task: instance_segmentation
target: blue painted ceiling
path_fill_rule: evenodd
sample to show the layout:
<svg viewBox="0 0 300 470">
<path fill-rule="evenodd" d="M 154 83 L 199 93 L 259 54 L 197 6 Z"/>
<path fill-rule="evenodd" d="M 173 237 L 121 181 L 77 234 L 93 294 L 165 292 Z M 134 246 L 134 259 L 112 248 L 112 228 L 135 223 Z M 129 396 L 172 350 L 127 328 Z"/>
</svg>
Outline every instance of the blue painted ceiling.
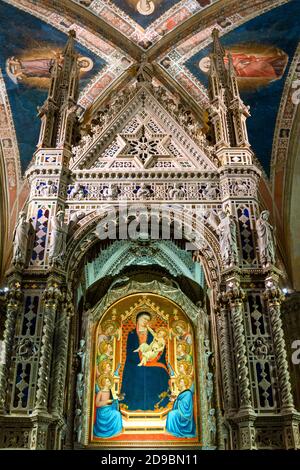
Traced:
<svg viewBox="0 0 300 470">
<path fill-rule="evenodd" d="M 275 124 L 280 102 L 289 68 L 300 38 L 300 0 L 294 0 L 253 19 L 221 37 L 226 50 L 254 57 L 266 56 L 267 60 L 261 61 L 262 73 L 267 75 L 273 70 L 277 75 L 275 79 L 271 73 L 269 79 L 262 79 L 239 80 L 241 95 L 246 104 L 250 105 L 252 117 L 248 119 L 248 126 L 250 141 L 266 172 L 269 173 Z M 40 123 L 36 115 L 36 107 L 42 104 L 47 95 L 47 89 L 39 80 L 13 81 L 8 75 L 6 70 L 7 60 L 13 57 L 21 60 L 40 59 L 53 57 L 55 51 L 61 50 L 66 41 L 66 35 L 40 20 L 7 4 L 0 0 L 0 66 L 3 72 L 14 119 L 23 172 L 31 160 L 38 138 Z M 114 0 L 115 4 L 144 28 L 180 1 L 172 0 L 153 0 L 156 10 L 150 15 L 141 15 L 136 11 L 136 0 Z M 81 76 L 81 90 L 106 64 L 104 60 L 77 44 L 77 50 L 80 55 L 90 58 L 93 63 L 92 69 Z M 210 53 L 211 45 L 187 60 L 185 66 L 207 87 L 209 77 L 200 70 L 199 62 Z"/>
<path fill-rule="evenodd" d="M 181 1 L 179 0 L 152 0 L 144 1 L 145 5 L 148 7 L 150 14 L 141 14 L 138 10 L 140 1 L 132 0 L 113 0 L 114 4 L 123 11 L 133 20 L 145 29 L 153 22 L 175 5 Z"/>
</svg>

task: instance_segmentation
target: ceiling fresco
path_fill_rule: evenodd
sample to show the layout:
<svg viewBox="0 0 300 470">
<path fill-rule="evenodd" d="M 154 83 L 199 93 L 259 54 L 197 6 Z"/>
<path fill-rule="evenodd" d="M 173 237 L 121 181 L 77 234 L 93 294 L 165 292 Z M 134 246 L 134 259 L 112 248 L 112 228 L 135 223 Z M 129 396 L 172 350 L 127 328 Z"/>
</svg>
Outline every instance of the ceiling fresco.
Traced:
<svg viewBox="0 0 300 470">
<path fill-rule="evenodd" d="M 142 48 L 147 49 L 152 46 L 168 33 L 197 13 L 217 2 L 219 0 L 115 0 L 111 1 L 107 0 L 72 0 L 76 3 L 86 8 L 119 31 Z"/>
<path fill-rule="evenodd" d="M 159 18 L 172 7 L 180 2 L 180 0 L 114 0 L 112 3 L 122 10 L 133 20 L 145 29 L 152 23 Z"/>
<path fill-rule="evenodd" d="M 232 53 L 242 97 L 251 108 L 252 117 L 248 121 L 250 141 L 265 170 L 269 174 L 275 124 L 279 106 L 289 68 L 299 42 L 300 30 L 299 24 L 300 0 L 236 0 L 144 0 L 65 0 L 61 2 L 26 0 L 0 0 L 0 39 L 2 47 L 0 62 L 11 106 L 21 156 L 23 172 L 30 161 L 38 134 L 39 122 L 36 118 L 36 108 L 45 98 L 49 80 L 49 68 L 53 59 L 65 43 L 67 30 L 74 29 L 77 35 L 77 48 L 82 67 L 80 105 L 86 109 L 105 92 L 141 55 L 145 49 L 150 58 L 161 66 L 173 82 L 191 96 L 202 108 L 209 104 L 207 95 L 209 58 L 212 29 L 218 28 L 225 48 Z M 180 24 L 183 32 L 176 37 L 176 29 Z"/>
<path fill-rule="evenodd" d="M 242 98 L 246 104 L 250 106 L 251 116 L 247 122 L 250 140 L 252 146 L 265 170 L 269 175 L 274 132 L 279 106 L 290 64 L 294 56 L 300 37 L 300 0 L 292 0 L 292 1 L 263 14 L 245 23 L 233 30 L 223 34 L 221 40 L 226 50 L 232 54 Z M 211 39 L 209 46 L 206 40 L 201 44 L 196 35 L 176 46 L 176 50 L 170 51 L 161 61 L 161 65 L 174 76 L 174 69 L 179 80 L 199 102 L 207 103 L 209 56 L 211 49 Z M 196 42 L 197 46 L 191 53 Z M 222 31 L 220 25 L 218 29 Z"/>
<path fill-rule="evenodd" d="M 22 170 L 26 168 L 32 157 L 38 139 L 40 124 L 37 114 L 37 106 L 41 105 L 46 97 L 49 84 L 49 71 L 53 58 L 64 45 L 66 41 L 66 35 L 36 18 L 9 5 L 0 2 L 0 42 L 1 46 L 0 63 L 13 115 L 21 160 Z M 106 65 L 105 61 L 77 43 L 77 49 L 81 66 L 81 90 L 85 87 L 94 76 Z"/>
</svg>

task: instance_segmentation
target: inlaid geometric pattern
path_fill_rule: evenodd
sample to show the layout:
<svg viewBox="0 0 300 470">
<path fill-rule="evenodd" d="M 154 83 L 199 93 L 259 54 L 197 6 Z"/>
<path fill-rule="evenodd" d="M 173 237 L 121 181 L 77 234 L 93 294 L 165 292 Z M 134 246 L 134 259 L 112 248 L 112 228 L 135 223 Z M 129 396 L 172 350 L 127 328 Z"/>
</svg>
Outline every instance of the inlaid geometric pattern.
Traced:
<svg viewBox="0 0 300 470">
<path fill-rule="evenodd" d="M 36 228 L 36 232 L 34 245 L 33 249 L 32 254 L 31 264 L 42 264 L 45 256 L 45 250 L 47 233 L 48 229 L 49 213 L 49 209 L 43 206 L 39 208 L 37 213 Z"/>
<path fill-rule="evenodd" d="M 169 136 L 165 134 L 155 133 L 150 133 L 148 129 L 143 124 L 135 134 L 131 135 L 125 134 L 120 134 L 120 137 L 124 142 L 126 146 L 122 151 L 122 155 L 126 157 L 134 157 L 146 168 L 152 165 L 156 157 L 162 156 L 168 156 L 168 152 L 165 150 L 164 146 L 168 144 Z"/>
<path fill-rule="evenodd" d="M 245 207 L 239 207 L 238 210 L 238 220 L 240 228 L 243 263 L 251 264 L 255 258 L 255 254 L 253 246 L 254 246 L 252 232 L 251 228 L 250 221 L 249 209 Z"/>
<path fill-rule="evenodd" d="M 39 297 L 37 296 L 27 296 L 25 299 L 25 306 L 23 323 L 22 328 L 22 335 L 35 335 L 36 319 L 39 303 Z"/>
</svg>

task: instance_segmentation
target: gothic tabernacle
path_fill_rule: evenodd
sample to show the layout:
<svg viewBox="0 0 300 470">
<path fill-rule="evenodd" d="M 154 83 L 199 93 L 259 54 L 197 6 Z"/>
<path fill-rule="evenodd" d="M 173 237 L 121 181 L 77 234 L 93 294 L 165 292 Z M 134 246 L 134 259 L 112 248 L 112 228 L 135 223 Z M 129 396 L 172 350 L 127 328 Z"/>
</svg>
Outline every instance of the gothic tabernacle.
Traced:
<svg viewBox="0 0 300 470">
<path fill-rule="evenodd" d="M 0 449 L 199 449 L 220 450 L 300 449 L 299 357 L 295 345 L 300 336 L 298 288 L 300 207 L 295 174 L 299 174 L 299 111 L 293 108 L 293 77 L 300 78 L 295 2 L 203 1 L 73 1 L 59 7 L 60 2 L 0 1 L 0 8 L 8 22 L 14 13 L 19 20 L 20 36 L 0 24 L 0 31 L 9 46 L 0 61 L 0 320 Z M 289 42 L 279 42 L 278 11 L 288 11 Z M 245 22 L 249 22 L 249 44 L 245 40 Z M 261 31 L 268 26 L 270 47 Z"/>
</svg>

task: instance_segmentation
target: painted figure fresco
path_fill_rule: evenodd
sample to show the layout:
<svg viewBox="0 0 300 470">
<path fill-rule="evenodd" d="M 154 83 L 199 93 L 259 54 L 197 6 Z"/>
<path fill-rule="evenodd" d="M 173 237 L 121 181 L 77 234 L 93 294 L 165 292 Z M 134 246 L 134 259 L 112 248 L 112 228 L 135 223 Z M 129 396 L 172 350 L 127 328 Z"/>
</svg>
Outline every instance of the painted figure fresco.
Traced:
<svg viewBox="0 0 300 470">
<path fill-rule="evenodd" d="M 234 68 L 238 79 L 251 79 L 271 81 L 280 79 L 283 75 L 288 62 L 288 55 L 281 50 L 276 48 L 266 49 L 262 49 L 261 46 L 257 49 L 253 46 L 249 45 L 247 49 L 246 45 L 244 49 L 238 50 L 231 49 L 226 52 L 231 54 Z M 203 72 L 208 73 L 210 66 L 210 58 L 206 56 L 200 60 L 199 67 Z M 228 56 L 227 54 L 224 60 L 226 67 L 229 62 Z"/>
<path fill-rule="evenodd" d="M 271 80 L 277 79 L 282 76 L 286 66 L 288 58 L 286 54 L 278 53 L 278 56 L 270 55 L 269 56 L 265 55 L 240 53 L 234 53 L 233 56 L 233 64 L 238 77 L 253 78 L 265 78 Z M 226 57 L 225 63 L 228 63 L 228 59 Z"/>
<path fill-rule="evenodd" d="M 6 72 L 10 79 L 16 84 L 21 83 L 25 83 L 29 85 L 38 86 L 42 88 L 48 87 L 52 68 L 55 60 L 60 58 L 60 54 L 55 51 L 45 51 L 45 57 L 30 57 L 32 56 L 17 57 L 13 56 L 7 59 L 6 64 Z M 88 72 L 93 69 L 93 60 L 87 57 L 78 57 L 78 65 L 82 74 Z"/>
<path fill-rule="evenodd" d="M 187 331 L 187 323 L 181 320 L 177 321 L 176 320 L 172 326 L 172 332 L 176 337 L 178 341 L 183 341 L 190 345 L 192 344 L 192 338 L 191 334 Z"/>
<path fill-rule="evenodd" d="M 95 365 L 93 407 L 92 439 L 96 442 L 105 439 L 127 440 L 125 435 L 132 434 L 131 428 L 134 427 L 136 434 L 143 440 L 147 439 L 147 434 L 158 433 L 159 440 L 174 438 L 197 439 L 196 422 L 197 411 L 194 378 L 194 343 L 192 329 L 185 317 L 174 309 L 167 315 L 152 303 L 145 303 L 141 301 L 141 305 L 134 304 L 124 312 L 121 307 L 115 308 L 100 321 L 96 329 L 95 346 Z M 143 416 L 144 429 L 139 433 L 141 419 L 139 415 Z"/>
</svg>

